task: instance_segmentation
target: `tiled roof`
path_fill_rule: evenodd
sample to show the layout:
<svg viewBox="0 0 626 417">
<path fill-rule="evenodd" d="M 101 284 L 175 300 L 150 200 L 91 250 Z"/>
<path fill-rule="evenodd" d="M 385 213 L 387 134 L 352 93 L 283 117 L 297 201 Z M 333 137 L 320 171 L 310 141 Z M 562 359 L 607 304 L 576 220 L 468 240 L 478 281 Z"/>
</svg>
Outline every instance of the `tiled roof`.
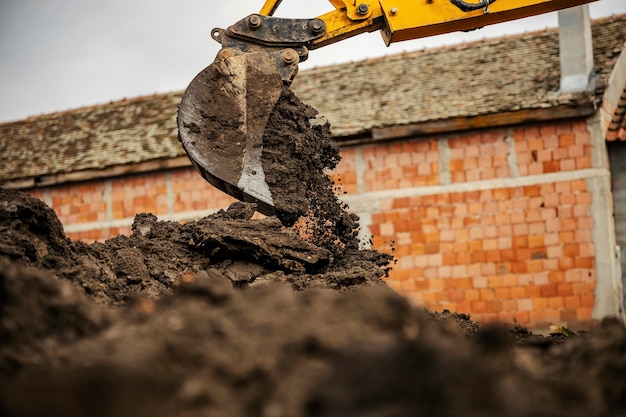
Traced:
<svg viewBox="0 0 626 417">
<path fill-rule="evenodd" d="M 626 85 L 620 97 L 618 104 L 612 119 L 608 128 L 607 137 L 606 139 L 609 141 L 626 141 Z"/>
<path fill-rule="evenodd" d="M 580 104 L 601 96 L 612 68 L 626 41 L 626 15 L 595 22 L 593 32 L 595 70 L 599 75 L 596 88 L 597 96 L 557 95 L 560 79 L 559 43 L 557 29 L 435 49 L 429 49 L 358 62 L 314 69 L 308 72 L 305 77 L 296 78 L 294 87 L 300 96 L 327 116 L 333 127 L 334 134 L 340 136 L 357 134 L 375 127 L 410 124 L 429 121 L 514 111 L 524 109 L 551 107 L 562 104 Z"/>
<path fill-rule="evenodd" d="M 156 158 L 169 158 L 181 155 L 180 146 L 177 141 L 176 110 L 182 93 L 169 93 L 112 102 L 111 103 L 29 118 L 20 121 L 0 124 L 0 181 L 10 180 L 91 169 L 100 169 L 120 164 L 130 164 Z"/>
<path fill-rule="evenodd" d="M 335 137 L 356 136 L 375 128 L 514 111 L 522 109 L 538 109 L 564 105 L 574 107 L 595 102 L 604 91 L 611 70 L 623 48 L 626 37 L 626 14 L 597 21 L 593 23 L 594 55 L 598 77 L 595 94 L 558 95 L 559 77 L 558 36 L 556 29 L 436 49 L 411 52 L 353 63 L 322 67 L 300 72 L 293 87 L 300 98 L 318 109 L 331 123 Z M 0 184 L 86 170 L 95 170 L 157 160 L 165 160 L 186 155 L 177 140 L 176 113 L 182 92 L 176 92 L 143 97 L 34 117 L 19 121 L 0 124 Z"/>
</svg>

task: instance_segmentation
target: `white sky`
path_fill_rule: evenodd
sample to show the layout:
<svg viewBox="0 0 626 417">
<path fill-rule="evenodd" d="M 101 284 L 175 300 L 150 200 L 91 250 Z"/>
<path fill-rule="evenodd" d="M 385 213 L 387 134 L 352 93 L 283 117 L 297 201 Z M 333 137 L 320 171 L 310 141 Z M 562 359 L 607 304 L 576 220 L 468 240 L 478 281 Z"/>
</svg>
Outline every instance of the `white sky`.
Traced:
<svg viewBox="0 0 626 417">
<path fill-rule="evenodd" d="M 217 27 L 224 28 L 261 8 L 264 0 L 231 0 L 220 2 L 208 0 L 0 0 L 0 121 L 16 120 L 30 116 L 143 95 L 184 89 L 197 73 L 211 63 L 220 46 L 210 38 L 210 29 Z M 378 33 L 366 34 L 311 52 L 309 60 L 301 65 L 301 69 L 349 61 L 358 61 L 366 58 L 519 32 L 536 30 L 557 25 L 556 12 L 544 15 L 492 26 L 468 33 L 457 33 L 398 43 L 387 48 Z M 283 17 L 314 17 L 333 9 L 326 0 L 284 0 L 276 15 Z M 601 0 L 589 6 L 593 18 L 626 12 L 626 0 Z"/>
</svg>

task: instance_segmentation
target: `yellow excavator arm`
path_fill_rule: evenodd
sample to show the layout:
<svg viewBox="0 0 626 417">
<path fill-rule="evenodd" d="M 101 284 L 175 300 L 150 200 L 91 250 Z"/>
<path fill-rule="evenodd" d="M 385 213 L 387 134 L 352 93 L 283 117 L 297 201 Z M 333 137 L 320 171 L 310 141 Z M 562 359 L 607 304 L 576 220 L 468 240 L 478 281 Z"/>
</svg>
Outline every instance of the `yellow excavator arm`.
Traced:
<svg viewBox="0 0 626 417">
<path fill-rule="evenodd" d="M 591 0 L 484 0 L 477 2 L 467 2 L 463 0 L 380 0 L 376 1 L 366 0 L 361 1 L 347 0 L 328 0 L 335 9 L 318 17 L 325 25 L 324 35 L 310 42 L 309 49 L 315 49 L 361 33 L 380 30 L 387 45 L 395 42 L 437 35 L 457 31 L 468 31 L 485 26 L 568 8 L 595 1 Z M 267 0 L 258 15 L 271 17 L 283 0 Z"/>
<path fill-rule="evenodd" d="M 362 33 L 380 30 L 386 44 L 455 31 L 466 31 L 489 25 L 580 5 L 596 0 L 481 0 L 477 2 L 462 0 L 329 0 L 334 9 L 316 18 L 296 19 L 273 17 L 281 0 L 266 0 L 259 13 L 250 15 L 225 29 L 213 29 L 210 36 L 223 46 L 213 63 L 196 76 L 183 95 L 178 114 L 179 139 L 193 164 L 207 181 L 237 199 L 256 203 L 258 211 L 267 215 L 281 214 L 282 208 L 277 205 L 265 177 L 262 160 L 263 139 L 267 122 L 285 87 L 290 85 L 297 73 L 298 64 L 308 58 L 309 51 Z"/>
</svg>

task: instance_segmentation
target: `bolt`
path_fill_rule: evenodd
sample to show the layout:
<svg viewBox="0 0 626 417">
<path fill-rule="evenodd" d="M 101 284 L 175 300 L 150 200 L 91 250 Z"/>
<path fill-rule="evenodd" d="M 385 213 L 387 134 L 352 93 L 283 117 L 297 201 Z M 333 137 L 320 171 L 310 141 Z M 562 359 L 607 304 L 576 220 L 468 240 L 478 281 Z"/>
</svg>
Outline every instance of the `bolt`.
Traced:
<svg viewBox="0 0 626 417">
<path fill-rule="evenodd" d="M 318 34 L 324 30 L 325 28 L 324 22 L 320 19 L 315 19 L 311 22 L 310 27 L 310 29 L 313 34 Z"/>
<path fill-rule="evenodd" d="M 285 63 L 289 65 L 297 62 L 298 60 L 298 56 L 297 52 L 292 49 L 285 49 L 282 53 L 282 58 Z"/>
<path fill-rule="evenodd" d="M 262 23 L 262 19 L 257 15 L 251 15 L 249 18 L 248 22 L 251 29 L 256 29 L 260 27 Z"/>
<path fill-rule="evenodd" d="M 364 15 L 368 13 L 369 7 L 367 4 L 361 3 L 358 7 L 356 11 L 356 13 L 360 15 Z"/>
<path fill-rule="evenodd" d="M 398 9 L 396 7 L 392 7 L 390 10 L 390 12 L 393 16 L 394 15 L 397 13 Z"/>
</svg>

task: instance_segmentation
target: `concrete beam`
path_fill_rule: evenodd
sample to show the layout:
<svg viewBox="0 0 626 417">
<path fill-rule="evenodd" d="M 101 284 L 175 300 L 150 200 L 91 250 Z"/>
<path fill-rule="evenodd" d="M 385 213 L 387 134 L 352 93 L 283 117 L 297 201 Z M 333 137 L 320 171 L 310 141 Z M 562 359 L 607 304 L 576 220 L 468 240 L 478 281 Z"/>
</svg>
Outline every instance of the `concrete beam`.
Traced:
<svg viewBox="0 0 626 417">
<path fill-rule="evenodd" d="M 591 28 L 589 14 L 589 6 L 584 5 L 558 11 L 559 31 L 560 63 L 561 69 L 560 93 L 576 93 L 593 89 L 593 50 Z"/>
</svg>

